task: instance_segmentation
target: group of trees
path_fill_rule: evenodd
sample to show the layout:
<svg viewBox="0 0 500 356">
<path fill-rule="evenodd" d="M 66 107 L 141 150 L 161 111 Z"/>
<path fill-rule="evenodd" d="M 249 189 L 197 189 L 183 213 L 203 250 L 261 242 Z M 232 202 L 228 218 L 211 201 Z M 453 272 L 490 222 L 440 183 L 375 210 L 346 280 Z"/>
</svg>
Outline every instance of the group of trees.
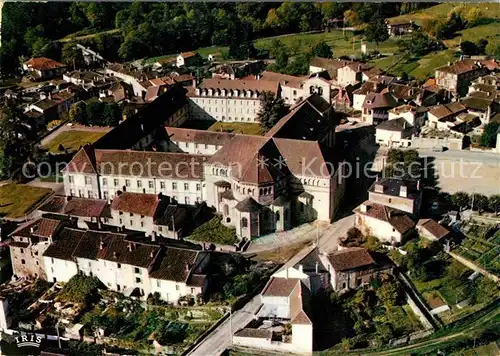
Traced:
<svg viewBox="0 0 500 356">
<path fill-rule="evenodd" d="M 480 142 L 479 142 L 481 146 L 491 148 L 495 148 L 498 143 L 497 140 L 497 135 L 500 124 L 496 122 L 492 122 L 485 125 L 483 132 L 480 138 Z"/>
<path fill-rule="evenodd" d="M 230 46 L 229 54 L 235 58 L 245 58 L 256 54 L 251 42 L 256 38 L 279 34 L 323 29 L 331 18 L 341 18 L 347 15 L 346 20 L 355 25 L 369 21 L 375 17 L 382 19 L 415 10 L 430 5 L 415 3 L 390 4 L 378 3 L 305 3 L 285 2 L 280 4 L 270 3 L 155 3 L 132 2 L 47 3 L 19 2 L 5 4 L 3 8 L 2 25 L 2 45 L 0 49 L 0 64 L 3 73 L 13 73 L 18 66 L 20 56 L 37 56 L 44 55 L 60 61 L 63 44 L 57 40 L 69 35 L 98 34 L 82 41 L 110 57 L 117 53 L 122 60 L 173 53 L 211 45 Z M 102 31 L 116 28 L 120 29 L 120 33 L 107 34 Z"/>
<path fill-rule="evenodd" d="M 419 30 L 414 30 L 409 38 L 400 40 L 398 43 L 398 47 L 399 51 L 406 55 L 407 59 L 415 59 L 434 51 L 442 50 L 444 47 L 443 43 L 430 37 L 425 33 Z"/>
<path fill-rule="evenodd" d="M 114 103 L 106 103 L 96 99 L 92 99 L 86 102 L 81 101 L 73 104 L 70 108 L 69 117 L 71 121 L 84 125 L 103 126 L 109 126 L 113 127 L 118 125 L 122 117 L 122 111 L 118 104 Z"/>
<path fill-rule="evenodd" d="M 263 92 L 261 98 L 261 106 L 260 110 L 258 114 L 258 119 L 263 131 L 266 132 L 272 128 L 280 119 L 288 113 L 288 109 L 283 99 L 274 95 L 272 92 Z"/>
<path fill-rule="evenodd" d="M 481 213 L 488 210 L 493 212 L 497 215 L 500 210 L 500 194 L 491 195 L 490 197 L 480 194 L 472 194 L 470 195 L 465 192 L 461 191 L 453 194 L 449 197 L 451 203 L 454 207 L 460 211 L 469 208 L 476 210 Z"/>
<path fill-rule="evenodd" d="M 477 25 L 483 16 L 479 8 L 475 7 L 468 10 L 466 9 L 465 5 L 458 5 L 451 9 L 446 18 L 442 19 L 438 19 L 424 20 L 422 24 L 422 29 L 432 36 L 438 39 L 446 39 L 454 37 L 456 32 L 464 29 L 473 27 Z"/>
<path fill-rule="evenodd" d="M 488 40 L 484 39 L 480 39 L 480 40 L 476 42 L 468 41 L 464 41 L 460 43 L 461 52 L 465 55 L 482 55 L 486 53 L 486 48 L 488 44 Z"/>
<path fill-rule="evenodd" d="M 7 105 L 2 107 L 0 114 L 0 178 L 3 179 L 13 178 L 17 179 L 22 177 L 22 166 L 28 161 L 37 161 L 41 153 L 36 145 L 37 135 L 34 129 L 36 124 L 20 112 L 14 106 Z"/>
<path fill-rule="evenodd" d="M 407 150 L 403 151 L 398 149 L 390 149 L 388 152 L 385 167 L 383 172 L 385 177 L 397 177 L 401 178 L 406 176 L 410 176 L 411 178 L 418 179 L 422 176 L 422 166 L 420 163 L 420 159 L 418 151 L 414 150 Z"/>
</svg>

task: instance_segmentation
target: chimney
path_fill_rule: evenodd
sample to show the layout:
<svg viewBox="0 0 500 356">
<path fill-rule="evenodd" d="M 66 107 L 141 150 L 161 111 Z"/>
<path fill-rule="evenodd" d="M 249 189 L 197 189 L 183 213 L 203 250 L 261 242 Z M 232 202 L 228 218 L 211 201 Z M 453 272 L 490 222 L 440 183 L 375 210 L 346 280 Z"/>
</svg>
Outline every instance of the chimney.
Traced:
<svg viewBox="0 0 500 356">
<path fill-rule="evenodd" d="M 152 250 L 150 253 L 150 258 L 154 258 L 154 253 Z"/>
<path fill-rule="evenodd" d="M 299 271 L 302 272 L 303 272 L 303 266 L 301 263 L 298 267 Z"/>
<path fill-rule="evenodd" d="M 104 243 L 101 238 L 100 243 L 100 250 L 103 250 L 104 248 Z"/>
<path fill-rule="evenodd" d="M 360 211 L 363 213 L 367 213 L 367 205 L 364 203 L 363 202 L 360 206 Z"/>
<path fill-rule="evenodd" d="M 131 252 L 132 252 L 132 245 L 129 241 L 128 247 L 128 251 Z"/>
<path fill-rule="evenodd" d="M 447 63 L 447 66 L 451 66 L 451 62 L 449 60 Z"/>
<path fill-rule="evenodd" d="M 195 88 L 196 88 L 197 84 L 196 82 L 196 78 L 195 77 L 192 81 L 192 87 Z"/>
<path fill-rule="evenodd" d="M 189 272 L 190 268 L 190 267 L 189 263 L 186 263 L 185 266 L 185 271 L 188 272 Z"/>
<path fill-rule="evenodd" d="M 154 230 L 151 236 L 151 240 L 152 242 L 156 242 L 156 233 Z"/>
<path fill-rule="evenodd" d="M 375 189 L 374 189 L 376 193 L 384 193 L 384 186 L 382 184 L 378 183 L 375 184 Z"/>
<path fill-rule="evenodd" d="M 144 132 L 144 125 L 141 123 L 140 127 L 142 132 Z"/>
<path fill-rule="evenodd" d="M 113 252 L 113 258 L 116 259 L 117 257 L 117 253 L 115 252 Z"/>
<path fill-rule="evenodd" d="M 408 196 L 407 191 L 407 187 L 406 185 L 402 185 L 400 188 L 400 195 L 401 197 L 405 197 L 406 198 Z"/>
<path fill-rule="evenodd" d="M 417 183 L 417 191 L 420 191 L 420 180 L 418 180 Z"/>
<path fill-rule="evenodd" d="M 30 227 L 30 233 L 33 234 L 34 232 L 34 227 Z"/>
<path fill-rule="evenodd" d="M 315 269 L 316 274 L 319 273 L 319 264 L 316 260 Z"/>
</svg>

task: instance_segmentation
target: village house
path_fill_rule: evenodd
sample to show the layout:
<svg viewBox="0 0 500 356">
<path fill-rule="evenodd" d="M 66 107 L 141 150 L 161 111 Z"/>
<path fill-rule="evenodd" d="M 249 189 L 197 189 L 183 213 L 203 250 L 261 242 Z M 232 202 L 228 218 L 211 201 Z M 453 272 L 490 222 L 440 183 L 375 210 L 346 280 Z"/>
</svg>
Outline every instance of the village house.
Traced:
<svg viewBox="0 0 500 356">
<path fill-rule="evenodd" d="M 66 70 L 66 66 L 63 64 L 48 58 L 44 57 L 36 57 L 38 58 L 33 58 L 23 63 L 23 70 L 27 71 L 31 79 L 36 81 L 43 80 L 47 80 L 62 75 Z"/>
<path fill-rule="evenodd" d="M 420 185 L 420 181 L 416 181 L 412 179 L 390 178 L 383 178 L 374 182 L 368 190 L 369 196 L 369 201 L 380 204 L 396 209 L 404 211 L 416 217 L 419 217 L 423 191 Z"/>
<path fill-rule="evenodd" d="M 452 97 L 459 97 L 464 96 L 467 94 L 470 83 L 479 77 L 483 76 L 491 71 L 498 69 L 498 63 L 494 60 L 482 60 L 478 61 L 470 59 L 464 59 L 436 69 L 435 73 L 436 85 L 441 88 L 447 90 Z"/>
<path fill-rule="evenodd" d="M 478 116 L 483 124 L 488 124 L 496 112 L 500 112 L 500 101 L 496 102 L 493 98 L 466 97 L 459 102 L 466 107 L 468 113 L 473 115 Z"/>
<path fill-rule="evenodd" d="M 449 131 L 450 129 L 456 125 L 456 119 L 458 115 L 467 111 L 467 108 L 462 104 L 458 102 L 454 102 L 452 103 L 435 106 L 430 108 L 427 114 L 428 120 L 427 125 L 432 128 L 445 131 Z"/>
<path fill-rule="evenodd" d="M 303 279 L 272 276 L 260 295 L 262 304 L 256 315 L 257 319 L 235 333 L 232 340 L 235 345 L 246 346 L 254 348 L 284 352 L 303 353 L 311 354 L 313 350 L 313 323 L 309 312 L 310 294 L 307 276 Z M 285 325 L 291 325 L 291 335 L 285 335 Z"/>
<path fill-rule="evenodd" d="M 414 27 L 415 26 L 413 21 L 411 20 L 391 20 L 389 19 L 384 22 L 386 23 L 388 32 L 391 37 L 400 36 L 412 32 Z"/>
<path fill-rule="evenodd" d="M 434 220 L 432 219 L 420 219 L 417 224 L 416 228 L 420 236 L 432 241 L 440 241 L 449 237 L 451 233 L 448 229 L 444 227 Z"/>
<path fill-rule="evenodd" d="M 410 104 L 405 104 L 396 107 L 392 109 L 387 113 L 389 113 L 388 120 L 392 120 L 401 117 L 405 119 L 408 123 L 410 125 L 414 127 L 418 130 L 424 126 L 427 118 L 427 113 L 428 109 L 426 107 L 409 105 Z"/>
<path fill-rule="evenodd" d="M 377 125 L 382 122 L 387 120 L 389 116 L 389 111 L 393 108 L 398 106 L 398 102 L 391 93 L 377 93 L 369 92 L 366 96 L 362 106 L 362 121 L 373 125 Z"/>
<path fill-rule="evenodd" d="M 396 209 L 368 200 L 361 204 L 354 210 L 355 216 L 355 225 L 365 236 L 374 236 L 382 242 L 399 245 L 404 243 L 412 232 L 415 224 L 406 212 Z"/>
<path fill-rule="evenodd" d="M 183 52 L 178 55 L 176 59 L 176 63 L 177 67 L 183 67 L 183 66 L 187 67 L 193 65 L 198 60 L 199 56 L 196 52 Z"/>
<path fill-rule="evenodd" d="M 64 226 L 69 224 L 63 219 L 48 218 L 40 217 L 22 224 L 9 235 L 12 239 L 9 244 L 13 273 L 17 278 L 25 278 L 34 279 L 39 278 L 46 279 L 43 260 L 43 254 L 52 242 L 58 231 Z"/>
<path fill-rule="evenodd" d="M 65 196 L 55 195 L 38 208 L 38 212 L 41 214 L 46 214 L 58 215 L 63 217 L 67 217 L 75 221 L 76 226 L 83 229 L 92 228 L 100 228 L 102 224 L 109 224 L 111 217 L 108 201 L 100 199 L 91 199 L 83 197 L 83 192 L 82 190 L 80 198 L 74 195 Z"/>
<path fill-rule="evenodd" d="M 205 155 L 210 156 L 214 154 L 235 136 L 235 133 L 223 132 L 217 132 L 211 131 L 180 128 L 167 126 L 165 129 L 169 139 L 167 143 L 166 151 L 173 152 L 183 152 L 191 154 Z"/>
<path fill-rule="evenodd" d="M 135 294 L 146 299 L 150 294 L 158 292 L 161 299 L 170 302 L 177 302 L 179 298 L 185 296 L 193 298 L 205 292 L 208 284 L 205 272 L 209 261 L 209 253 L 205 252 L 169 247 L 163 247 L 153 242 L 142 242 L 126 234 L 103 231 L 83 230 L 64 228 L 59 235 L 57 240 L 47 248 L 43 256 L 47 280 L 55 282 L 66 282 L 78 273 L 99 278 L 109 289 L 122 293 L 127 296 Z"/>
<path fill-rule="evenodd" d="M 368 284 L 373 280 L 377 278 L 380 273 L 389 273 L 393 266 L 377 263 L 371 255 L 369 251 L 360 247 L 352 247 L 350 248 L 342 248 L 327 255 L 321 253 L 320 258 L 330 276 L 330 285 L 335 292 L 341 292 L 350 289 L 357 289 L 362 286 Z"/>
<path fill-rule="evenodd" d="M 363 104 L 365 101 L 366 96 L 370 93 L 379 93 L 382 89 L 386 87 L 384 84 L 377 81 L 367 81 L 358 88 L 353 91 L 353 103 L 352 107 L 356 110 L 361 111 L 363 110 Z"/>
<path fill-rule="evenodd" d="M 383 122 L 376 126 L 376 143 L 382 146 L 393 148 L 408 147 L 411 145 L 412 132 L 414 128 L 403 117 L 400 117 Z"/>
</svg>

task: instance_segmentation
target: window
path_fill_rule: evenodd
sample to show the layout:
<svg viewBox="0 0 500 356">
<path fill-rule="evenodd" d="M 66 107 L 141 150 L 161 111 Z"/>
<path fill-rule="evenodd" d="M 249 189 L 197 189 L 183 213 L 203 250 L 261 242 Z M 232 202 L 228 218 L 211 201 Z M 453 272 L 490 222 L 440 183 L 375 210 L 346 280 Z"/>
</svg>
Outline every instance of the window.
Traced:
<svg viewBox="0 0 500 356">
<path fill-rule="evenodd" d="M 188 205 L 190 204 L 190 198 L 189 197 L 185 197 L 185 204 Z"/>
<path fill-rule="evenodd" d="M 107 178 L 103 178 L 102 182 L 103 184 L 103 186 L 107 186 Z"/>
<path fill-rule="evenodd" d="M 21 264 L 25 265 L 24 264 L 26 263 L 24 259 L 22 259 L 21 262 Z"/>
<path fill-rule="evenodd" d="M 85 197 L 84 196 L 83 192 L 80 188 L 78 191 L 80 199 L 81 198 Z"/>
<path fill-rule="evenodd" d="M 85 176 L 85 185 L 91 185 L 92 183 L 91 177 Z"/>
<path fill-rule="evenodd" d="M 117 268 L 120 269 L 121 269 L 121 264 L 119 263 L 117 263 Z"/>
<path fill-rule="evenodd" d="M 69 183 L 72 183 L 70 184 L 74 183 L 74 177 L 71 175 L 68 176 Z"/>
<path fill-rule="evenodd" d="M 196 191 L 200 191 L 201 189 L 201 184 L 197 183 L 196 186 Z"/>
<path fill-rule="evenodd" d="M 241 220 L 242 229 L 243 228 L 247 228 L 248 226 L 248 219 L 245 217 L 244 216 Z"/>
<path fill-rule="evenodd" d="M 125 180 L 125 185 L 126 187 L 130 187 L 130 180 L 128 179 Z"/>
<path fill-rule="evenodd" d="M 390 197 L 388 201 L 390 203 L 392 203 L 392 199 Z"/>
<path fill-rule="evenodd" d="M 137 274 L 141 274 L 141 272 L 140 268 L 135 267 L 134 269 L 134 273 Z"/>
<path fill-rule="evenodd" d="M 88 198 L 92 198 L 93 197 L 93 193 L 92 190 L 88 190 Z"/>
<path fill-rule="evenodd" d="M 159 233 L 160 232 L 164 231 L 163 230 L 163 229 L 160 225 L 158 228 Z"/>
<path fill-rule="evenodd" d="M 75 190 L 74 189 L 70 189 L 70 196 L 75 196 Z"/>
<path fill-rule="evenodd" d="M 120 217 L 119 222 L 120 223 L 118 224 L 123 225 L 123 221 Z"/>
<path fill-rule="evenodd" d="M 159 280 L 158 279 L 156 284 L 159 289 L 161 286 L 161 281 Z"/>
<path fill-rule="evenodd" d="M 151 179 L 148 183 L 149 188 L 152 189 L 154 188 L 153 180 L 152 182 Z"/>
<path fill-rule="evenodd" d="M 191 294 L 194 294 L 195 292 L 195 288 L 191 288 Z"/>
<path fill-rule="evenodd" d="M 178 285 L 176 285 L 176 291 L 179 291 L 180 290 L 180 286 Z"/>
<path fill-rule="evenodd" d="M 184 183 L 184 189 L 185 191 L 189 190 L 189 183 Z"/>
<path fill-rule="evenodd" d="M 141 180 L 137 180 L 137 187 L 140 188 L 142 187 L 142 181 Z"/>
<path fill-rule="evenodd" d="M 160 182 L 160 187 L 161 189 L 165 189 L 165 182 L 161 181 L 163 182 Z"/>
<path fill-rule="evenodd" d="M 103 193 L 103 197 L 106 201 L 107 200 L 109 199 L 109 195 L 108 191 L 104 191 Z"/>
<path fill-rule="evenodd" d="M 132 225 L 133 227 L 133 220 L 131 220 L 129 222 L 131 227 Z"/>
<path fill-rule="evenodd" d="M 177 190 L 177 183 L 175 182 L 172 183 L 172 188 L 173 190 Z"/>
<path fill-rule="evenodd" d="M 114 185 L 115 187 L 119 185 L 119 180 L 118 179 L 114 179 Z"/>
<path fill-rule="evenodd" d="M 51 263 L 54 264 L 55 263 L 54 258 L 51 258 Z"/>
<path fill-rule="evenodd" d="M 135 281 L 137 282 L 135 283 L 141 283 L 142 282 L 140 277 L 136 277 Z"/>
<path fill-rule="evenodd" d="M 144 222 L 141 221 L 140 225 L 142 226 L 140 227 L 144 227 Z"/>
<path fill-rule="evenodd" d="M 21 248 L 20 251 L 22 255 L 24 253 L 24 249 Z"/>
</svg>

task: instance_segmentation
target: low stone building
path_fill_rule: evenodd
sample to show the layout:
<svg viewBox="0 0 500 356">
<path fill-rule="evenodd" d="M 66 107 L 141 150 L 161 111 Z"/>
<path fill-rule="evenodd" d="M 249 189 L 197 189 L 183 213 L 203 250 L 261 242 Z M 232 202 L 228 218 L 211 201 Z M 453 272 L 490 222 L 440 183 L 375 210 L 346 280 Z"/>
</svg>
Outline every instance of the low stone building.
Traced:
<svg viewBox="0 0 500 356">
<path fill-rule="evenodd" d="M 450 236 L 450 231 L 444 227 L 439 224 L 439 223 L 432 219 L 420 219 L 417 224 L 416 228 L 420 236 L 432 241 L 440 241 Z"/>
<path fill-rule="evenodd" d="M 349 289 L 356 289 L 364 285 L 368 284 L 373 280 L 377 278 L 380 273 L 389 273 L 393 266 L 377 263 L 368 250 L 358 247 L 351 248 L 343 248 L 327 255 L 320 255 L 321 261 L 330 275 L 330 280 L 331 286 L 334 291 L 339 292 Z"/>
<path fill-rule="evenodd" d="M 382 146 L 393 148 L 408 147 L 411 145 L 411 139 L 413 128 L 403 117 L 399 117 L 394 119 L 383 122 L 376 127 L 376 143 Z"/>
</svg>

